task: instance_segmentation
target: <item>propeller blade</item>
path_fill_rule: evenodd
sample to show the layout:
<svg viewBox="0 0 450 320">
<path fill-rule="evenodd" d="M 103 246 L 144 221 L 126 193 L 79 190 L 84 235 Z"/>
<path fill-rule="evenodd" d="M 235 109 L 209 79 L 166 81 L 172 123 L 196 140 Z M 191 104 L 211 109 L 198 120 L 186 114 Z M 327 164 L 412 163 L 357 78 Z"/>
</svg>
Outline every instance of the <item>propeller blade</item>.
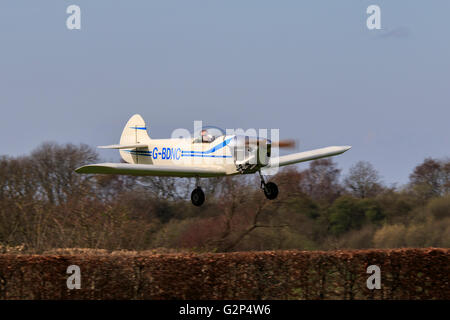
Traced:
<svg viewBox="0 0 450 320">
<path fill-rule="evenodd" d="M 291 139 L 278 141 L 278 142 L 269 140 L 264 138 L 248 137 L 244 137 L 246 138 L 241 138 L 245 146 L 249 146 L 251 145 L 253 146 L 265 144 L 267 143 L 274 147 L 283 148 L 295 148 L 296 146 L 296 141 Z"/>
<path fill-rule="evenodd" d="M 293 148 L 297 145 L 296 144 L 295 140 L 282 140 L 277 142 L 273 141 L 272 141 L 271 145 L 274 147 L 285 148 Z"/>
</svg>

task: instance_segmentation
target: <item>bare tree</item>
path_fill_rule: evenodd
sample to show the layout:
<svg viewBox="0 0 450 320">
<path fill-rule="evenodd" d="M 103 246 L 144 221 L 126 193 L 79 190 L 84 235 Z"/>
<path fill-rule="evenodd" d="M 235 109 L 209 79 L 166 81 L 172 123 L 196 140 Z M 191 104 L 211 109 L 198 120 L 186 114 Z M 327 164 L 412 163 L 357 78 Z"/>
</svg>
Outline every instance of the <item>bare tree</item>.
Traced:
<svg viewBox="0 0 450 320">
<path fill-rule="evenodd" d="M 350 168 L 349 173 L 344 180 L 344 184 L 347 190 L 354 196 L 359 198 L 363 198 L 372 197 L 379 193 L 382 189 L 381 184 L 380 177 L 377 171 L 372 164 L 366 161 L 359 161 L 354 165 Z"/>
<path fill-rule="evenodd" d="M 331 203 L 340 195 L 342 188 L 339 183 L 339 176 L 341 170 L 336 167 L 336 163 L 329 159 L 321 159 L 310 162 L 309 168 L 303 171 L 302 170 L 300 183 L 302 190 L 314 200 L 324 202 Z"/>
<path fill-rule="evenodd" d="M 410 185 L 415 193 L 425 200 L 432 197 L 441 196 L 449 192 L 450 188 L 450 161 L 441 161 L 430 158 L 426 158 L 424 162 L 416 167 L 410 177 Z"/>
<path fill-rule="evenodd" d="M 52 143 L 44 143 L 30 155 L 33 163 L 35 172 L 42 192 L 51 204 L 65 202 L 69 196 L 79 196 L 82 194 L 87 194 L 90 190 L 91 181 L 96 178 L 89 175 L 80 175 L 74 172 L 76 168 L 85 164 L 94 162 L 98 160 L 98 154 L 89 146 L 82 144 L 79 146 L 68 144 L 62 146 Z"/>
</svg>

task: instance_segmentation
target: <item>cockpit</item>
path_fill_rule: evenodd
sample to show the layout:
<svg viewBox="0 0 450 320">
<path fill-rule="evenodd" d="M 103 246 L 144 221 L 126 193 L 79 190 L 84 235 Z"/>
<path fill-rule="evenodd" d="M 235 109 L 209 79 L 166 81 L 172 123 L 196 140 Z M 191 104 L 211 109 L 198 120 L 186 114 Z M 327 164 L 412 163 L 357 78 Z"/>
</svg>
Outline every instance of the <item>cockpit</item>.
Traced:
<svg viewBox="0 0 450 320">
<path fill-rule="evenodd" d="M 217 138 L 225 135 L 225 131 L 222 129 L 218 127 L 212 126 L 203 126 L 201 129 L 196 132 L 194 132 L 194 138 L 193 143 L 210 143 L 217 139 Z"/>
</svg>

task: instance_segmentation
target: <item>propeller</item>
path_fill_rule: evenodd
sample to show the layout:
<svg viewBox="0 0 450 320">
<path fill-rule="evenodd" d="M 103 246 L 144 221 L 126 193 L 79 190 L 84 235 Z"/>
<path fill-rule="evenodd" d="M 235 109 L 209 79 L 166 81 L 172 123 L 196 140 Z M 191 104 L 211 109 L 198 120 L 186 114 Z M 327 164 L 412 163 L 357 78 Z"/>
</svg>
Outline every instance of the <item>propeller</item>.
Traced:
<svg viewBox="0 0 450 320">
<path fill-rule="evenodd" d="M 295 148 L 296 144 L 296 141 L 294 140 L 289 139 L 287 140 L 282 140 L 277 142 L 273 141 L 272 140 L 271 145 L 272 147 L 285 148 Z"/>
<path fill-rule="evenodd" d="M 247 136 L 242 135 L 240 136 L 235 136 L 233 140 L 227 145 L 231 148 L 235 158 L 244 163 L 247 161 L 256 161 L 260 165 L 267 165 L 271 156 L 273 149 L 284 148 L 293 148 L 297 145 L 295 140 L 291 140 L 271 141 L 270 139 Z M 256 155 L 255 151 L 258 151 Z"/>
<path fill-rule="evenodd" d="M 295 140 L 289 139 L 278 141 L 272 141 L 268 139 L 263 138 L 249 137 L 245 137 L 241 139 L 245 142 L 245 146 L 253 145 L 268 144 L 272 147 L 285 148 L 295 148 L 296 146 L 296 142 Z"/>
</svg>

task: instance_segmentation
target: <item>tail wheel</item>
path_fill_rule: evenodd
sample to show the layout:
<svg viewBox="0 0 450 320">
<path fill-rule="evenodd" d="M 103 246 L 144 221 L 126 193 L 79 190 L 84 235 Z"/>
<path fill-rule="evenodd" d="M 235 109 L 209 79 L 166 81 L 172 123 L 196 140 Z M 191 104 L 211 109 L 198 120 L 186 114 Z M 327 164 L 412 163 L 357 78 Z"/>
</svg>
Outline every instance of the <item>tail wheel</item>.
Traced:
<svg viewBox="0 0 450 320">
<path fill-rule="evenodd" d="M 196 206 L 200 206 L 204 203 L 205 199 L 205 196 L 203 190 L 199 187 L 198 187 L 192 191 L 191 195 L 191 199 L 192 203 Z"/>
<path fill-rule="evenodd" d="M 276 199 L 278 195 L 278 188 L 276 184 L 272 182 L 269 182 L 265 184 L 263 188 L 266 198 L 270 200 Z"/>
</svg>

